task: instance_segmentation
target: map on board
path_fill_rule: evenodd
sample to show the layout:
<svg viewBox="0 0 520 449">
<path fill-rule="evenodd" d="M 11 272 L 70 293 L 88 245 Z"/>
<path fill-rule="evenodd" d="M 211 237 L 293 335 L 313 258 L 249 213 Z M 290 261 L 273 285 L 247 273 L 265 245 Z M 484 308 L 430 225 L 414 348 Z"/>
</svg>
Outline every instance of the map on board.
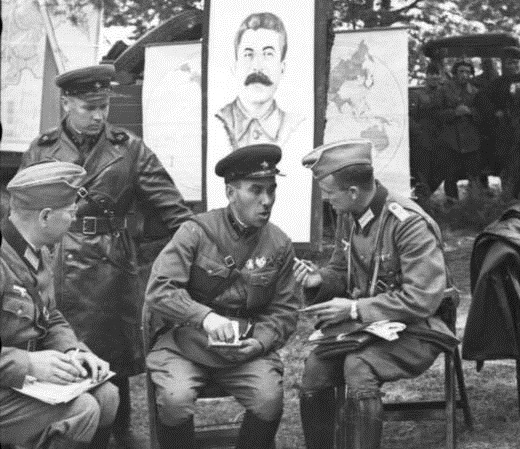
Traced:
<svg viewBox="0 0 520 449">
<path fill-rule="evenodd" d="M 2 147 L 14 151 L 25 151 L 28 143 L 39 132 L 45 41 L 45 31 L 41 16 L 35 2 L 16 0 L 2 0 L 2 21 L 4 28 L 2 35 L 1 52 L 1 95 L 2 99 L 1 108 L 3 134 L 2 139 Z"/>
<path fill-rule="evenodd" d="M 193 43 L 154 45 L 145 48 L 145 68 L 143 88 L 143 137 L 148 146 L 155 152 L 167 171 L 171 175 L 186 201 L 202 201 L 202 166 L 201 143 L 201 42 Z"/>
<path fill-rule="evenodd" d="M 369 139 L 373 144 L 373 159 L 377 176 L 384 184 L 404 194 L 409 194 L 408 131 L 407 66 L 407 34 L 405 29 L 388 29 L 372 31 L 337 33 L 331 53 L 331 63 L 329 79 L 328 102 L 326 116 L 325 143 L 346 139 Z M 391 51 L 388 42 L 392 42 Z"/>
<path fill-rule="evenodd" d="M 44 83 L 44 66 L 48 66 L 44 58 L 52 58 L 59 63 L 58 72 L 96 63 L 101 20 L 101 11 L 90 4 L 81 5 L 77 8 L 75 22 L 66 15 L 67 5 L 65 0 L 45 3 L 45 7 L 41 7 L 38 2 L 25 0 L 1 0 L 3 29 L 1 48 L 1 109 L 3 133 L 1 150 L 25 152 L 29 143 L 40 131 L 40 120 L 42 112 L 42 91 Z M 50 31 L 55 39 L 54 54 L 46 53 L 46 36 Z M 44 22 L 43 13 L 49 21 Z"/>
</svg>

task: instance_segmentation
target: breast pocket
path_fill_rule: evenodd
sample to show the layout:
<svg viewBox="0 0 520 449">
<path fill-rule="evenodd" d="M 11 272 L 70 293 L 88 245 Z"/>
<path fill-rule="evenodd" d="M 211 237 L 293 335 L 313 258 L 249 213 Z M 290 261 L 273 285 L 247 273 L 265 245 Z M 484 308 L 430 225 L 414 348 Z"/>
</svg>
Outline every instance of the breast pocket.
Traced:
<svg viewBox="0 0 520 449">
<path fill-rule="evenodd" d="M 272 299 L 275 292 L 277 271 L 273 269 L 272 270 L 268 270 L 256 272 L 250 274 L 249 283 L 248 309 L 253 309 L 262 307 L 268 304 Z"/>
<path fill-rule="evenodd" d="M 21 297 L 15 290 L 7 292 L 3 299 L 1 324 L 2 328 L 2 336 L 5 345 L 13 338 L 16 338 L 18 333 L 32 326 L 35 312 L 34 305 L 31 299 Z"/>
<path fill-rule="evenodd" d="M 228 287 L 229 283 L 230 269 L 224 265 L 203 255 L 199 255 L 195 263 L 192 265 L 188 290 L 190 294 L 195 300 L 203 303 L 207 303 L 220 294 Z"/>
</svg>

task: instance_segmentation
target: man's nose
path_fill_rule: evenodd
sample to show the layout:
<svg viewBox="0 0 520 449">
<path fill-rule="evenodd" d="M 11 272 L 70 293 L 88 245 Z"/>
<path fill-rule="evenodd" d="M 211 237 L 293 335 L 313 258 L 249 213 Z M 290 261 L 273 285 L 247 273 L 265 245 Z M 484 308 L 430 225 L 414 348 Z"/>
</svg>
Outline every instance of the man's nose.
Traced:
<svg viewBox="0 0 520 449">
<path fill-rule="evenodd" d="M 94 120 L 99 121 L 103 120 L 104 116 L 103 111 L 99 109 L 97 109 L 93 111 L 92 116 Z"/>
</svg>

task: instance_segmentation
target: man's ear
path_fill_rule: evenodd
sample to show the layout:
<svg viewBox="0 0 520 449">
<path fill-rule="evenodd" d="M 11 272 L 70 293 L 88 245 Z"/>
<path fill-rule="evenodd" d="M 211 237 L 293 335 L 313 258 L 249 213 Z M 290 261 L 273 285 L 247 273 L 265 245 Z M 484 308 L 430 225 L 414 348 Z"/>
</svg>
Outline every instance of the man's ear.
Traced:
<svg viewBox="0 0 520 449">
<path fill-rule="evenodd" d="M 226 184 L 225 189 L 226 196 L 229 202 L 232 202 L 236 188 L 235 186 L 230 184 Z"/>
<path fill-rule="evenodd" d="M 67 113 L 69 112 L 70 108 L 71 99 L 68 97 L 64 95 L 62 95 L 60 99 L 63 110 Z"/>
<path fill-rule="evenodd" d="M 349 185 L 348 191 L 349 191 L 351 195 L 353 200 L 357 199 L 359 195 L 360 191 L 358 186 L 352 185 L 350 187 Z"/>
<path fill-rule="evenodd" d="M 285 73 L 286 63 L 284 59 L 281 63 L 281 73 L 283 74 Z"/>
<path fill-rule="evenodd" d="M 48 225 L 48 221 L 49 217 L 52 212 L 52 209 L 50 208 L 45 208 L 41 210 L 38 217 L 39 221 L 41 227 L 45 227 Z"/>
</svg>

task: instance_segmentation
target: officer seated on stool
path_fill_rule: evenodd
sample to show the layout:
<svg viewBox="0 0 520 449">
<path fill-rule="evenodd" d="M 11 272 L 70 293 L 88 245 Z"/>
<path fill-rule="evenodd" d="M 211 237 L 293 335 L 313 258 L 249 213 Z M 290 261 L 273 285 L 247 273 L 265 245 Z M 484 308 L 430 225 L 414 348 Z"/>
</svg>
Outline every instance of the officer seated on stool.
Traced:
<svg viewBox="0 0 520 449">
<path fill-rule="evenodd" d="M 443 300 L 447 279 L 439 229 L 435 222 L 413 201 L 390 192 L 374 178 L 371 157 L 372 146 L 369 141 L 355 140 L 332 143 L 318 148 L 303 159 L 303 165 L 310 167 L 320 186 L 339 215 L 334 250 L 329 264 L 321 269 L 312 269 L 299 262 L 294 264 L 295 279 L 303 286 L 310 302 L 318 303 L 305 309 L 317 318 L 322 327 L 350 320 L 366 323 L 387 320 L 405 323 L 407 327 L 396 340 L 388 341 L 382 339 L 356 351 L 329 358 L 320 358 L 313 350 L 306 361 L 302 381 L 300 404 L 304 435 L 308 449 L 329 449 L 333 447 L 334 420 L 335 409 L 334 386 L 346 384 L 346 414 L 347 448 L 375 449 L 380 447 L 383 415 L 380 386 L 385 382 L 418 376 L 432 364 L 443 349 L 452 349 L 458 341 L 442 320 L 434 315 Z"/>
<path fill-rule="evenodd" d="M 281 148 L 270 144 L 246 146 L 233 152 L 217 163 L 215 173 L 224 178 L 229 206 L 197 215 L 183 224 L 155 261 L 147 287 L 146 300 L 154 314 L 173 325 L 169 329 L 160 333 L 146 360 L 155 388 L 158 417 L 158 439 L 162 449 L 176 447 L 186 449 L 195 448 L 193 415 L 195 401 L 200 390 L 210 381 L 234 396 L 247 410 L 238 436 L 237 447 L 243 449 L 268 448 L 272 444 L 281 418 L 283 405 L 283 365 L 276 350 L 282 347 L 296 328 L 298 302 L 292 268 L 294 252 L 290 239 L 276 226 L 268 221 L 275 200 L 277 164 L 281 158 Z M 219 342 L 231 342 L 239 338 L 233 327 L 233 320 L 253 325 L 239 342 L 239 347 L 216 347 L 208 345 L 209 337 Z"/>
<path fill-rule="evenodd" d="M 0 261 L 1 337 L 2 345 L 0 363 L 0 444 L 20 445 L 46 449 L 103 448 L 107 446 L 111 425 L 115 417 L 119 401 L 117 387 L 107 382 L 67 403 L 51 405 L 21 394 L 10 387 L 21 388 L 25 382 L 32 378 L 59 384 L 68 384 L 88 375 L 99 380 L 108 374 L 109 364 L 99 358 L 80 342 L 64 317 L 56 308 L 51 270 L 51 254 L 48 248 L 60 240 L 75 218 L 77 207 L 75 203 L 78 188 L 86 173 L 82 167 L 66 162 L 48 162 L 31 166 L 19 172 L 7 186 L 10 196 L 10 217 L 3 223 Z"/>
</svg>

